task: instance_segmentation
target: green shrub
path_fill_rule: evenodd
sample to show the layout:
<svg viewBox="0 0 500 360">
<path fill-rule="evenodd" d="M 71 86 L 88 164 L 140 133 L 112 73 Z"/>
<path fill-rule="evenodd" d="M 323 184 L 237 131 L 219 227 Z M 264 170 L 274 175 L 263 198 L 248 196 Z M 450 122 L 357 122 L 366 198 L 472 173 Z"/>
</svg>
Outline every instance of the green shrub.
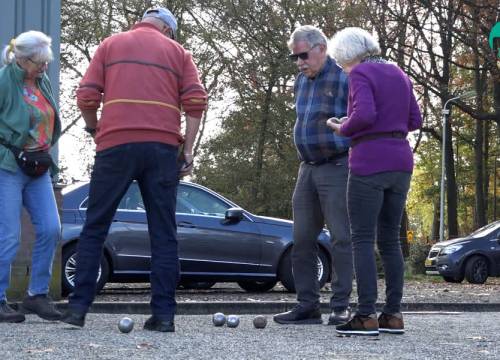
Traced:
<svg viewBox="0 0 500 360">
<path fill-rule="evenodd" d="M 429 252 L 431 245 L 418 242 L 414 242 L 410 244 L 410 254 L 407 260 L 409 265 L 409 269 L 410 273 L 415 274 L 425 274 L 425 260 Z"/>
</svg>

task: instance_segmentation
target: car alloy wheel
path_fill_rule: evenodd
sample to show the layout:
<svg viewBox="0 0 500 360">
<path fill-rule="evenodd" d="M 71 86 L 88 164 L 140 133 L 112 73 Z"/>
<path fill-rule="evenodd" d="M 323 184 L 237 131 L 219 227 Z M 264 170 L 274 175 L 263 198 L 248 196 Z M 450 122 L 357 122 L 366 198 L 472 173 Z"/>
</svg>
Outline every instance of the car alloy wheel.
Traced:
<svg viewBox="0 0 500 360">
<path fill-rule="evenodd" d="M 481 284 L 485 283 L 488 277 L 488 265 L 487 260 L 482 256 L 476 255 L 467 260 L 465 271 L 465 277 L 469 283 L 477 284 Z"/>
<path fill-rule="evenodd" d="M 62 272 L 61 270 L 62 277 L 61 281 L 62 289 L 62 293 L 64 297 L 73 291 L 75 284 L 75 278 L 77 266 L 76 257 L 76 244 L 74 243 L 63 248 L 62 253 Z M 107 260 L 105 256 L 102 256 L 98 273 L 96 287 L 97 294 L 103 288 L 107 281 L 109 276 L 110 268 Z"/>
<path fill-rule="evenodd" d="M 317 277 L 319 281 L 321 281 L 324 275 L 324 266 L 325 266 L 321 258 L 318 255 L 317 266 Z"/>
<path fill-rule="evenodd" d="M 285 288 L 290 292 L 295 292 L 295 285 L 294 281 L 292 268 L 291 255 L 292 249 L 288 249 L 280 262 L 279 273 L 278 272 L 279 279 Z M 319 287 L 320 289 L 325 285 L 328 280 L 329 276 L 328 268 L 330 264 L 328 257 L 325 252 L 325 251 L 320 248 L 318 253 L 317 266 L 317 274 L 319 282 Z"/>
<path fill-rule="evenodd" d="M 69 284 L 74 288 L 74 284 L 76 273 L 76 253 L 74 253 L 66 262 L 64 269 L 64 274 Z M 99 282 L 100 279 L 102 274 L 102 269 L 100 265 L 98 272 L 97 281 Z"/>
</svg>

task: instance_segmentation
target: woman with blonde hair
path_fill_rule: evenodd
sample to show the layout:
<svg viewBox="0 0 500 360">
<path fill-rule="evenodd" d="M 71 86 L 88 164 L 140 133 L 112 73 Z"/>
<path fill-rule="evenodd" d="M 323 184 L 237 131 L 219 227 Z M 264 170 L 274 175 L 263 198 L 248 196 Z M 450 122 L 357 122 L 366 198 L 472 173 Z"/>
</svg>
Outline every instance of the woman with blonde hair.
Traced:
<svg viewBox="0 0 500 360">
<path fill-rule="evenodd" d="M 408 132 L 420 128 L 422 123 L 421 114 L 414 95 L 411 82 L 406 74 L 397 66 L 380 57 L 380 47 L 372 35 L 360 28 L 346 28 L 333 37 L 330 48 L 332 56 L 348 75 L 349 83 L 348 116 L 344 121 L 328 120 L 327 124 L 338 134 L 351 137 L 351 147 L 349 159 L 350 171 L 348 180 L 347 201 L 352 241 L 358 296 L 358 309 L 356 315 L 346 324 L 337 326 L 336 331 L 341 334 L 360 335 L 377 335 L 381 332 L 396 334 L 404 334 L 404 325 L 400 307 L 403 289 L 404 263 L 399 238 L 400 224 L 413 169 L 413 153 L 407 138 Z M 374 248 L 375 240 L 383 262 L 386 288 L 386 302 L 380 317 L 376 317 L 377 277 Z"/>
<path fill-rule="evenodd" d="M 50 175 L 57 171 L 48 151 L 60 137 L 61 126 L 58 111 L 52 92 L 52 88 L 46 73 L 49 63 L 53 58 L 51 47 L 51 39 L 46 35 L 37 31 L 27 31 L 14 38 L 3 50 L 2 55 L 3 66 L 0 70 L 0 269 L 0 322 L 21 322 L 25 320 L 24 313 L 32 312 L 47 320 L 58 320 L 61 315 L 48 296 L 48 292 L 55 249 L 60 237 L 60 222 Z M 20 243 L 21 221 L 21 212 L 23 205 L 29 214 L 35 230 L 36 237 L 32 253 L 31 275 L 27 294 L 22 303 L 21 311 L 14 310 L 7 304 L 6 291 L 9 285 L 10 269 Z"/>
</svg>

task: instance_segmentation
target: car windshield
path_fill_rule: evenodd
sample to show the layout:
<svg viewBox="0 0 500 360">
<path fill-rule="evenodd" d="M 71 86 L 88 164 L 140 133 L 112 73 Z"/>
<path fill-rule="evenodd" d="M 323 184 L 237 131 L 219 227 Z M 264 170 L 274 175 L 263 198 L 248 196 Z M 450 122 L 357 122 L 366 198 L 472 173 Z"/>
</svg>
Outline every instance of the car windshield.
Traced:
<svg viewBox="0 0 500 360">
<path fill-rule="evenodd" d="M 494 231 L 500 229 L 500 221 L 498 221 L 489 224 L 481 228 L 480 228 L 469 235 L 468 237 L 473 238 L 479 238 L 489 234 Z"/>
</svg>

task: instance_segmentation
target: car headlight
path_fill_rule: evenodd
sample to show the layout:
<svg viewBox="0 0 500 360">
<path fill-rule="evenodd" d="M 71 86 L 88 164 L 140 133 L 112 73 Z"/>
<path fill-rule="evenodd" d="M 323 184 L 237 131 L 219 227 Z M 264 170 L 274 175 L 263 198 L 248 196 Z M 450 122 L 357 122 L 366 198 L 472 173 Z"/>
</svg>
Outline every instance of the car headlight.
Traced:
<svg viewBox="0 0 500 360">
<path fill-rule="evenodd" d="M 451 254 L 459 250 L 464 246 L 462 245 L 451 245 L 446 247 L 445 247 L 441 250 L 440 255 L 446 255 Z"/>
</svg>

